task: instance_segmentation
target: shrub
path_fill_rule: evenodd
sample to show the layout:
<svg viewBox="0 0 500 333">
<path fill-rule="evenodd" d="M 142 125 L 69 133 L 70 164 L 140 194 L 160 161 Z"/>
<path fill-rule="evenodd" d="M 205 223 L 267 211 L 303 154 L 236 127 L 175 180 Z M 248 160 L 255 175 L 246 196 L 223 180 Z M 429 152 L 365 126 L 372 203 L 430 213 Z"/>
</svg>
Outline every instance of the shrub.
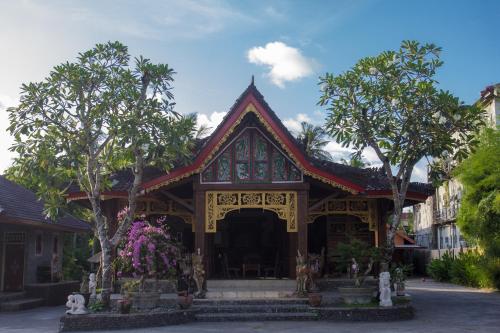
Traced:
<svg viewBox="0 0 500 333">
<path fill-rule="evenodd" d="M 462 252 L 452 262 L 450 274 L 451 278 L 451 282 L 458 284 L 474 287 L 486 288 L 491 286 L 491 282 L 486 269 L 487 266 L 486 259 L 476 251 Z"/>
<path fill-rule="evenodd" d="M 434 259 L 428 264 L 427 268 L 427 272 L 434 280 L 444 282 L 451 280 L 451 268 L 453 260 L 452 256 L 447 252 L 439 259 Z"/>
<path fill-rule="evenodd" d="M 431 261 L 427 267 L 427 271 L 430 276 L 437 281 L 454 283 L 472 287 L 485 288 L 493 288 L 500 289 L 500 259 L 496 258 L 492 259 L 477 251 L 469 251 L 461 253 L 456 257 L 452 257 L 448 252 L 443 255 L 441 259 L 435 259 Z"/>
<path fill-rule="evenodd" d="M 500 258 L 495 258 L 493 259 L 489 259 L 486 263 L 486 269 L 491 282 L 491 287 L 498 289 L 496 290 L 500 290 Z"/>
</svg>

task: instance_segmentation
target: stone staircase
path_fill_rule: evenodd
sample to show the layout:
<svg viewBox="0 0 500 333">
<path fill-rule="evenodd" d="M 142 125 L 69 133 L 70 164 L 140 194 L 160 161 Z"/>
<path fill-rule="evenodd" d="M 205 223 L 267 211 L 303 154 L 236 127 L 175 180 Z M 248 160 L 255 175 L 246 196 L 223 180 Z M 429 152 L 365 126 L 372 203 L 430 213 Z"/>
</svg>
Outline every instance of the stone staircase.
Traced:
<svg viewBox="0 0 500 333">
<path fill-rule="evenodd" d="M 214 322 L 221 321 L 259 321 L 282 320 L 317 320 L 317 314 L 312 311 L 308 304 L 307 299 L 301 298 L 294 298 L 293 294 L 295 287 L 295 281 L 284 279 L 280 280 L 274 279 L 260 279 L 256 280 L 211 280 L 207 281 L 207 290 L 206 299 L 194 299 L 193 308 L 197 320 Z"/>
<path fill-rule="evenodd" d="M 194 300 L 193 307 L 196 320 L 209 322 L 228 321 L 261 321 L 296 320 L 300 321 L 313 320 L 317 320 L 317 314 L 311 311 L 306 299 L 292 298 L 287 299 L 283 298 L 271 299 L 273 298 L 262 299 L 254 298 L 252 299 L 200 299 Z"/>
<path fill-rule="evenodd" d="M 207 299 L 239 299 L 258 298 L 262 299 L 273 298 L 286 298 L 293 297 L 296 283 L 294 280 L 282 279 L 259 279 L 255 280 L 207 280 L 207 287 L 208 291 L 206 295 Z"/>
<path fill-rule="evenodd" d="M 25 292 L 18 292 L 14 293 L 8 293 L 0 294 L 0 312 L 15 311 L 27 310 L 30 309 L 42 306 L 44 303 L 44 298 L 39 298 L 31 297 L 27 296 Z"/>
</svg>

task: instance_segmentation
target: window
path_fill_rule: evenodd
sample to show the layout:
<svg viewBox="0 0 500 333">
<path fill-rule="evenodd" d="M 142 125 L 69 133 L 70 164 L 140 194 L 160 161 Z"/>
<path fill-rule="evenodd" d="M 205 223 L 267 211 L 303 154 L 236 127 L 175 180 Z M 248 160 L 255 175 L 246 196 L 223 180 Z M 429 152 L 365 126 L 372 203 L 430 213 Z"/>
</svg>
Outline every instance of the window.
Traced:
<svg viewBox="0 0 500 333">
<path fill-rule="evenodd" d="M 58 254 L 58 237 L 56 236 L 54 236 L 53 243 L 53 254 Z"/>
<path fill-rule="evenodd" d="M 38 233 L 36 234 L 35 245 L 35 254 L 36 256 L 40 256 L 42 255 L 43 247 L 42 249 L 43 244 L 43 240 L 42 233 Z"/>
</svg>

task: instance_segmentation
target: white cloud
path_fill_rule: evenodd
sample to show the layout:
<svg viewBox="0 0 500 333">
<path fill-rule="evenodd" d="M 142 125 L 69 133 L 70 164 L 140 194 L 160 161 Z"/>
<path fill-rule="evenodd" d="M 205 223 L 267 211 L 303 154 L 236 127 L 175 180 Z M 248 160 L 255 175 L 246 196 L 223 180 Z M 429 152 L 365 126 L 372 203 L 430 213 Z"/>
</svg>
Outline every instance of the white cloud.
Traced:
<svg viewBox="0 0 500 333">
<path fill-rule="evenodd" d="M 298 113 L 300 114 L 297 114 L 296 118 L 289 118 L 284 120 L 283 123 L 285 126 L 292 134 L 297 135 L 301 130 L 301 122 L 305 122 L 312 123 L 311 119 L 308 115 L 303 113 Z"/>
<path fill-rule="evenodd" d="M 268 43 L 263 47 L 259 46 L 251 48 L 247 53 L 248 61 L 253 64 L 267 66 L 269 69 L 268 75 L 272 83 L 283 89 L 285 82 L 291 81 L 295 81 L 313 74 L 317 64 L 315 60 L 304 57 L 299 49 L 289 46 L 282 42 L 276 41 Z"/>
<path fill-rule="evenodd" d="M 197 118 L 197 126 L 198 130 L 201 126 L 205 126 L 209 129 L 206 134 L 209 136 L 222 121 L 227 112 L 219 112 L 215 111 L 208 115 L 202 113 L 198 113 Z"/>
<path fill-rule="evenodd" d="M 7 149 L 13 144 L 13 139 L 7 131 L 7 127 L 9 126 L 8 115 L 6 109 L 17 104 L 17 100 L 5 95 L 0 95 L 0 156 L 3 156 L 0 159 L 0 175 L 11 165 L 11 161 L 15 154 Z"/>
</svg>

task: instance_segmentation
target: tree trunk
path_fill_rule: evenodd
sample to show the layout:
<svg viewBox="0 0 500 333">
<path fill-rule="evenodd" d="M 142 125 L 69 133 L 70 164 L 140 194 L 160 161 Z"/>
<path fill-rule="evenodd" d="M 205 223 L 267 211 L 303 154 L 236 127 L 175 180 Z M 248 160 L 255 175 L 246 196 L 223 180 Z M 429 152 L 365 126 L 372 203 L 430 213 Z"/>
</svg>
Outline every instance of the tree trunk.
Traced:
<svg viewBox="0 0 500 333">
<path fill-rule="evenodd" d="M 105 239 L 104 242 L 101 242 L 102 256 L 102 290 L 101 294 L 102 298 L 102 303 L 103 301 L 105 307 L 110 307 L 110 298 L 112 290 L 112 247 L 108 239 Z"/>
</svg>

